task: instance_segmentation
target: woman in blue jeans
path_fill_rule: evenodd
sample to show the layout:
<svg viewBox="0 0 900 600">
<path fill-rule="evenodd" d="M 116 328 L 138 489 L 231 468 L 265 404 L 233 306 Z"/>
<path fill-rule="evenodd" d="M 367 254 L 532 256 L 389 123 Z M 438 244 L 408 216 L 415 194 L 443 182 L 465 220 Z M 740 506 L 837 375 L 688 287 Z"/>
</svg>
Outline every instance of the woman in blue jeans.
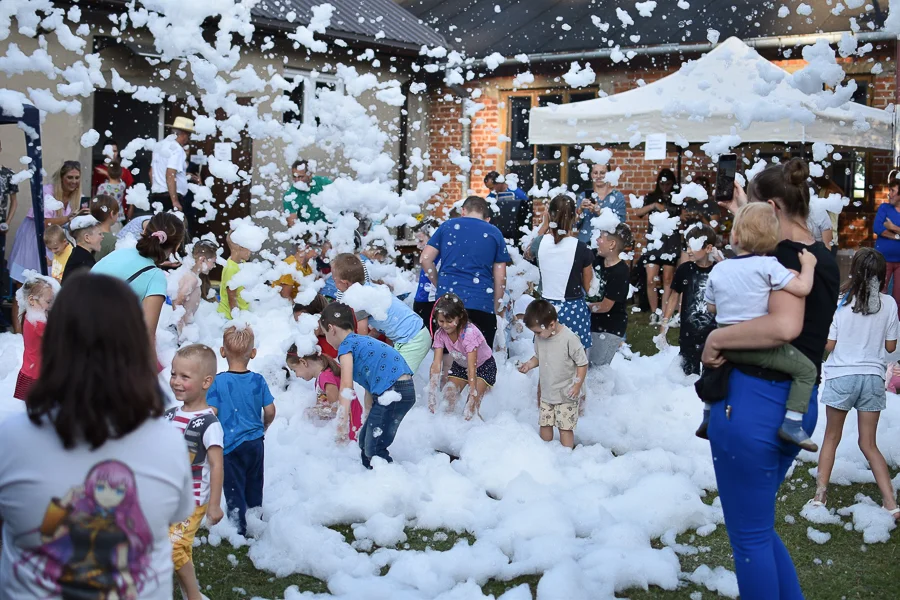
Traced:
<svg viewBox="0 0 900 600">
<path fill-rule="evenodd" d="M 727 398 L 713 405 L 708 433 L 726 528 L 733 551 L 741 600 L 799 600 L 803 595 L 791 557 L 775 531 L 775 503 L 778 490 L 799 450 L 798 446 L 780 441 L 777 432 L 785 415 L 790 382 L 783 374 L 737 364 L 730 375 Z M 781 290 L 770 294 L 768 315 L 714 331 L 707 340 L 702 360 L 707 367 L 721 366 L 725 361 L 721 354 L 724 350 L 772 348 L 790 342 L 820 369 L 830 324 L 836 308 L 840 279 L 837 263 L 823 244 L 815 241 L 805 225 L 809 211 L 808 168 L 801 159 L 792 159 L 785 163 L 771 166 L 756 175 L 749 185 L 749 200 L 771 203 L 778 215 L 782 240 L 776 251 L 776 258 L 787 268 L 800 272 L 799 253 L 804 249 L 815 255 L 817 259 L 812 292 L 803 300 Z M 808 434 L 814 431 L 817 415 L 818 385 L 813 391 L 803 425 Z M 734 201 L 723 206 L 734 212 L 748 200 L 742 189 L 736 183 Z"/>
</svg>

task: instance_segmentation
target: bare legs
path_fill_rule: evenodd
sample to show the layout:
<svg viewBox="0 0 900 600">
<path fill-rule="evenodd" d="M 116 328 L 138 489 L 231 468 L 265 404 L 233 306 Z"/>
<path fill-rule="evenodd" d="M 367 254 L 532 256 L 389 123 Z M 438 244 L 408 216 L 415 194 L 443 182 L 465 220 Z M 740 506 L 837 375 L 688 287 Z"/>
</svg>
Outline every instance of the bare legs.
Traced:
<svg viewBox="0 0 900 600">
<path fill-rule="evenodd" d="M 660 265 L 649 263 L 645 266 L 646 272 L 646 287 L 649 306 L 651 314 L 657 314 L 660 305 L 659 300 L 660 270 Z M 662 268 L 662 283 L 663 287 L 662 306 L 665 307 L 671 293 L 671 285 L 674 278 L 675 266 L 665 264 Z"/>
</svg>

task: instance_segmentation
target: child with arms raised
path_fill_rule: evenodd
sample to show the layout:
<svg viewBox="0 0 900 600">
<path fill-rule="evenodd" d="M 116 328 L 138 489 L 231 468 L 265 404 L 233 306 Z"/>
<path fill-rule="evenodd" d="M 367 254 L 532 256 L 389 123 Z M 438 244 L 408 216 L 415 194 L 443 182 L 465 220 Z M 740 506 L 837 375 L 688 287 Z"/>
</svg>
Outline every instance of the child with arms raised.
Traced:
<svg viewBox="0 0 900 600">
<path fill-rule="evenodd" d="M 731 234 L 731 244 L 738 256 L 716 264 L 709 275 L 705 295 L 709 312 L 715 316 L 718 326 L 726 326 L 750 320 L 768 314 L 769 292 L 782 289 L 802 299 L 812 290 L 814 269 L 817 260 L 814 255 L 804 250 L 799 256 L 802 271 L 798 276 L 787 269 L 773 257 L 767 255 L 776 249 L 779 237 L 779 222 L 774 210 L 768 203 L 752 202 L 742 207 L 736 214 Z M 725 358 L 734 363 L 756 366 L 787 374 L 792 378 L 786 415 L 778 433 L 779 437 L 814 453 L 818 448 L 802 428 L 802 418 L 807 409 L 817 375 L 816 366 L 790 343 L 777 348 L 757 350 L 730 350 L 724 353 Z M 706 438 L 711 405 L 706 404 L 702 423 L 697 432 L 698 437 Z"/>
<path fill-rule="evenodd" d="M 112 226 L 119 222 L 120 206 L 116 199 L 109 195 L 99 195 L 91 200 L 91 216 L 99 222 L 99 229 L 101 236 L 100 249 L 94 253 L 94 260 L 99 261 L 106 256 L 115 250 L 117 238 L 111 231 Z"/>
<path fill-rule="evenodd" d="M 354 313 L 349 306 L 339 303 L 331 303 L 322 313 L 320 323 L 330 344 L 338 349 L 338 357 L 341 370 L 341 382 L 339 394 L 341 406 L 340 419 L 346 420 L 350 414 L 349 405 L 354 395 L 353 386 L 354 381 L 360 384 L 367 392 L 367 406 L 371 395 L 373 400 L 367 408 L 369 412 L 359 436 L 362 465 L 371 470 L 371 459 L 377 456 L 390 463 L 392 459 L 388 450 L 395 437 L 401 421 L 413 406 L 416 400 L 411 370 L 397 350 L 371 337 L 354 334 Z"/>
<path fill-rule="evenodd" d="M 78 272 L 90 270 L 95 265 L 94 253 L 100 250 L 102 239 L 102 235 L 99 222 L 89 213 L 85 212 L 72 219 L 69 226 L 71 232 L 76 242 L 76 246 L 72 251 L 63 273 L 61 283 L 65 284 L 68 279 Z"/>
<path fill-rule="evenodd" d="M 321 420 L 331 420 L 339 416 L 341 404 L 339 393 L 341 381 L 341 368 L 335 359 L 322 352 L 316 352 L 303 356 L 298 355 L 296 345 L 292 345 L 287 353 L 286 363 L 296 376 L 307 381 L 315 380 L 316 402 L 314 406 L 307 411 L 307 416 Z M 350 400 L 350 423 L 349 430 L 346 435 L 353 441 L 357 441 L 357 434 L 361 427 L 362 417 L 362 407 L 355 395 Z M 338 439 L 346 439 L 345 434 L 341 431 Z"/>
<path fill-rule="evenodd" d="M 17 290 L 18 305 L 25 310 L 19 314 L 22 321 L 21 326 L 24 342 L 23 363 L 17 378 L 14 394 L 15 399 L 26 400 L 29 391 L 37 380 L 40 374 L 42 352 L 41 347 L 48 314 L 52 306 L 53 300 L 60 285 L 54 280 L 33 272 L 29 272 L 30 276 L 23 286 Z"/>
<path fill-rule="evenodd" d="M 205 345 L 196 344 L 183 347 L 176 353 L 172 364 L 170 386 L 177 400 L 183 402 L 182 406 L 168 409 L 163 416 L 182 432 L 188 447 L 194 484 L 195 509 L 192 515 L 184 521 L 170 526 L 170 537 L 174 567 L 181 588 L 187 600 L 201 600 L 203 596 L 200 591 L 192 559 L 193 541 L 205 515 L 210 525 L 218 523 L 224 516 L 221 506 L 223 482 L 223 429 L 213 410 L 207 403 L 207 395 L 216 375 L 217 360 L 214 351 Z"/>
<path fill-rule="evenodd" d="M 220 285 L 220 301 L 218 312 L 229 320 L 233 319 L 232 312 L 236 307 L 242 310 L 249 310 L 249 303 L 241 297 L 242 287 L 237 287 L 233 289 L 229 285 L 230 280 L 240 271 L 240 265 L 250 259 L 250 250 L 236 243 L 230 233 L 226 239 L 230 251 L 230 255 L 222 271 Z"/>
<path fill-rule="evenodd" d="M 453 411 L 459 394 L 467 384 L 469 393 L 464 414 L 465 419 L 469 420 L 476 414 L 480 416 L 480 406 L 484 395 L 496 382 L 497 366 L 490 347 L 481 331 L 469 320 L 468 314 L 461 299 L 453 293 L 447 293 L 436 302 L 434 310 L 435 316 L 440 329 L 436 331 L 433 344 L 434 352 L 429 391 L 429 410 L 435 411 L 437 404 L 437 393 L 443 369 L 443 356 L 445 351 L 452 355 L 453 361 L 449 370 L 448 382 L 444 389 L 444 394 L 448 404 L 448 413 Z"/>
<path fill-rule="evenodd" d="M 625 338 L 628 318 L 625 305 L 629 295 L 630 285 L 630 270 L 627 263 L 621 258 L 621 254 L 633 245 L 633 236 L 628 224 L 619 223 L 612 232 L 603 231 L 597 239 L 597 257 L 593 262 L 596 286 L 592 285 L 592 293 L 588 298 L 588 304 L 591 314 L 591 331 L 592 345 L 589 352 L 589 359 L 591 366 L 602 366 L 609 365 Z"/>
<path fill-rule="evenodd" d="M 525 324 L 535 335 L 535 356 L 521 366 L 519 371 L 524 374 L 536 367 L 540 367 L 540 380 L 538 388 L 539 425 L 541 438 L 545 441 L 552 441 L 555 427 L 559 429 L 560 443 L 569 448 L 574 448 L 574 431 L 579 417 L 579 404 L 583 396 L 582 388 L 588 370 L 588 358 L 580 339 L 569 328 L 559 323 L 556 308 L 547 300 L 536 300 L 529 305 L 525 314 Z"/>
<path fill-rule="evenodd" d="M 228 362 L 228 371 L 217 375 L 208 393 L 208 403 L 215 411 L 225 431 L 224 446 L 224 492 L 230 515 L 236 514 L 239 534 L 246 535 L 246 510 L 262 506 L 264 475 L 263 471 L 265 431 L 275 418 L 274 399 L 264 378 L 248 369 L 249 362 L 256 356 L 254 332 L 248 327 L 239 328 L 232 326 L 224 331 L 221 354 Z"/>
</svg>

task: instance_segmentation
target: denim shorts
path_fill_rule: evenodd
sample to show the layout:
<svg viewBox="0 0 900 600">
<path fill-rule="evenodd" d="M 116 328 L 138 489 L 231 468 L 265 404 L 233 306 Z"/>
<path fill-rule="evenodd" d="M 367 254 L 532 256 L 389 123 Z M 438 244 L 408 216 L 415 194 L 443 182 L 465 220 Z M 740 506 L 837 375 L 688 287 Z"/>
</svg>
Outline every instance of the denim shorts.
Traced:
<svg viewBox="0 0 900 600">
<path fill-rule="evenodd" d="M 822 397 L 822 404 L 844 411 L 848 411 L 853 408 L 865 412 L 883 411 L 886 407 L 886 396 L 884 379 L 877 375 L 848 375 L 826 380 Z"/>
</svg>

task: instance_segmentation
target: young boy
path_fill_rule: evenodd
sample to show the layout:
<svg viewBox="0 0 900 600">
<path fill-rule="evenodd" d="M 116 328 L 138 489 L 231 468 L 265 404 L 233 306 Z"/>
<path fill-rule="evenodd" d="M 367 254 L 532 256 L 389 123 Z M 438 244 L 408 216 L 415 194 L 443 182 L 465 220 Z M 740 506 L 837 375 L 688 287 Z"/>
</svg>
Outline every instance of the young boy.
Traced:
<svg viewBox="0 0 900 600">
<path fill-rule="evenodd" d="M 248 370 L 248 364 L 256 355 L 254 332 L 249 327 L 239 328 L 232 326 L 224 331 L 221 355 L 228 361 L 228 371 L 217 375 L 208 393 L 208 403 L 215 411 L 225 431 L 224 446 L 224 493 L 231 516 L 236 513 L 238 532 L 246 536 L 246 510 L 262 506 L 264 475 L 263 471 L 264 453 L 264 433 L 276 416 L 274 400 L 264 377 Z"/>
<path fill-rule="evenodd" d="M 217 311 L 229 320 L 233 318 L 232 312 L 235 307 L 244 310 L 249 310 L 249 303 L 240 296 L 244 288 L 240 287 L 233 289 L 229 287 L 228 283 L 240 270 L 240 265 L 250 259 L 250 250 L 235 243 L 230 233 L 226 239 L 231 254 L 222 271 L 220 285 L 220 304 Z"/>
<path fill-rule="evenodd" d="M 99 195 L 92 199 L 91 206 L 91 216 L 100 223 L 99 228 L 102 236 L 100 248 L 94 255 L 95 261 L 99 261 L 106 256 L 115 250 L 117 238 L 111 231 L 112 226 L 119 222 L 120 206 L 117 200 L 113 197 L 109 195 Z"/>
<path fill-rule="evenodd" d="M 391 293 L 391 303 L 384 320 L 378 320 L 364 311 L 357 311 L 357 334 L 368 335 L 370 328 L 382 332 L 404 359 L 414 374 L 430 351 L 432 340 L 428 328 L 424 326 L 422 318 Z M 375 287 L 366 282 L 366 276 L 362 261 L 354 254 L 340 254 L 332 262 L 332 272 L 335 285 L 341 293 L 345 292 L 354 284 Z"/>
<path fill-rule="evenodd" d="M 709 312 L 715 315 L 718 326 L 727 326 L 750 320 L 768 314 L 768 304 L 770 292 L 782 289 L 799 298 L 807 296 L 812 290 L 816 257 L 805 249 L 798 255 L 802 273 L 795 275 L 769 254 L 776 250 L 779 238 L 779 222 L 772 205 L 760 202 L 752 202 L 741 208 L 736 215 L 731 234 L 731 244 L 738 256 L 718 263 L 711 271 L 705 293 Z M 722 354 L 731 363 L 755 366 L 789 375 L 792 381 L 786 405 L 786 415 L 778 433 L 780 438 L 813 452 L 819 449 L 802 428 L 802 419 L 808 407 L 817 376 L 817 369 L 810 359 L 789 343 L 776 348 L 755 350 L 729 350 Z M 703 422 L 697 432 L 698 437 L 706 438 L 711 407 L 707 403 L 704 410 Z"/>
<path fill-rule="evenodd" d="M 195 314 L 203 297 L 203 279 L 215 266 L 219 246 L 210 240 L 198 240 L 192 248 L 192 255 L 194 263 L 191 269 L 185 271 L 179 280 L 177 293 L 172 302 L 173 307 L 184 306 L 185 312 L 177 326 L 179 336 L 185 325 L 193 323 Z"/>
<path fill-rule="evenodd" d="M 307 234 L 295 247 L 294 254 L 283 260 L 287 264 L 293 266 L 295 271 L 302 277 L 309 276 L 314 272 L 315 260 L 320 254 L 320 247 L 315 244 L 315 234 Z M 281 297 L 292 300 L 296 298 L 300 285 L 291 272 L 282 275 L 272 285 L 279 287 Z"/>
<path fill-rule="evenodd" d="M 73 218 L 69 225 L 70 231 L 76 242 L 76 246 L 72 251 L 64 270 L 61 280 L 62 285 L 77 272 L 89 270 L 94 266 L 95 262 L 93 254 L 100 249 L 102 240 L 100 224 L 91 214 L 83 214 Z"/>
<path fill-rule="evenodd" d="M 415 403 L 416 398 L 411 369 L 397 350 L 371 337 L 354 334 L 354 312 L 349 306 L 332 302 L 321 314 L 320 323 L 329 344 L 336 348 L 341 369 L 340 401 L 341 407 L 338 419 L 342 427 L 346 427 L 350 415 L 349 404 L 353 394 L 353 382 L 359 383 L 367 392 L 366 402 L 369 413 L 362 430 L 358 434 L 362 463 L 365 468 L 371 469 L 371 459 L 377 456 L 390 463 L 392 459 L 388 450 L 396 435 L 400 423 Z"/>
<path fill-rule="evenodd" d="M 583 384 L 588 371 L 588 358 L 579 337 L 568 328 L 558 322 L 557 311 L 550 302 L 540 299 L 530 303 L 525 313 L 525 324 L 534 334 L 535 355 L 518 369 L 524 374 L 540 365 L 539 377 L 538 398 L 540 436 L 545 442 L 553 441 L 554 427 L 559 429 L 560 442 L 564 447 L 574 448 L 574 430 L 577 424 Z"/>
<path fill-rule="evenodd" d="M 223 479 L 223 429 L 213 410 L 207 403 L 207 394 L 215 378 L 217 361 L 214 351 L 205 345 L 195 344 L 180 348 L 173 359 L 170 386 L 177 400 L 183 402 L 182 406 L 168 409 L 164 416 L 183 433 L 188 447 L 194 483 L 195 511 L 186 521 L 172 525 L 170 529 L 170 540 L 173 546 L 172 556 L 177 577 L 184 595 L 189 600 L 201 600 L 203 596 L 200 591 L 192 559 L 193 540 L 205 515 L 210 526 L 218 523 L 224 516 L 221 506 Z"/>
<path fill-rule="evenodd" d="M 609 365 L 624 340 L 628 320 L 625 304 L 629 296 L 630 284 L 630 270 L 626 262 L 621 259 L 621 254 L 633 245 L 633 235 L 628 225 L 620 222 L 612 232 L 602 232 L 597 240 L 597 256 L 593 264 L 597 291 L 588 298 L 588 304 L 591 311 L 591 333 L 592 345 L 589 355 L 590 366 L 604 366 Z"/>
<path fill-rule="evenodd" d="M 113 161 L 107 167 L 107 181 L 99 185 L 96 192 L 97 195 L 107 195 L 113 197 L 116 201 L 118 207 L 117 214 L 117 222 L 124 222 L 124 217 L 127 212 L 124 201 L 127 184 L 122 180 L 123 174 L 123 169 L 118 161 Z"/>
<path fill-rule="evenodd" d="M 62 227 L 58 225 L 51 225 L 45 229 L 44 236 L 44 243 L 46 248 L 53 254 L 53 258 L 51 268 L 51 276 L 59 282 L 62 280 L 66 265 L 71 255 L 73 249 Z"/>
<path fill-rule="evenodd" d="M 680 294 L 681 299 L 679 341 L 682 370 L 685 375 L 700 375 L 702 349 L 709 334 L 715 327 L 714 317 L 708 312 L 705 297 L 708 279 L 714 265 L 712 258 L 717 240 L 716 232 L 708 225 L 697 223 L 686 232 L 685 239 L 686 251 L 689 261 L 684 263 L 677 268 L 671 286 L 672 292 L 664 309 L 663 319 L 660 328 L 661 333 L 666 334 Z"/>
</svg>

